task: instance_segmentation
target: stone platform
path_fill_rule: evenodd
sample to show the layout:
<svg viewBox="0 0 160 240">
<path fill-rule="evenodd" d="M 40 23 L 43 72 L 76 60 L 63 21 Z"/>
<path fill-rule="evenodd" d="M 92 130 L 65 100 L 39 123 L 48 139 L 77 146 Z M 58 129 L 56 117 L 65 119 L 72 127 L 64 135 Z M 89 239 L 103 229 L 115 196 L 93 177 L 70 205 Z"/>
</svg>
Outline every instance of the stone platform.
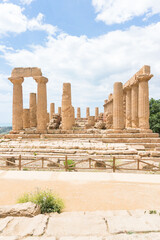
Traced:
<svg viewBox="0 0 160 240">
<path fill-rule="evenodd" d="M 38 215 L 32 218 L 22 217 L 8 217 L 0 220 L 0 240 L 154 240 L 160 240 L 160 221 L 159 210 L 155 211 L 156 214 L 151 214 L 151 211 L 141 210 L 139 211 L 108 211 L 86 212 L 77 212 L 57 214 L 43 215 Z"/>
</svg>

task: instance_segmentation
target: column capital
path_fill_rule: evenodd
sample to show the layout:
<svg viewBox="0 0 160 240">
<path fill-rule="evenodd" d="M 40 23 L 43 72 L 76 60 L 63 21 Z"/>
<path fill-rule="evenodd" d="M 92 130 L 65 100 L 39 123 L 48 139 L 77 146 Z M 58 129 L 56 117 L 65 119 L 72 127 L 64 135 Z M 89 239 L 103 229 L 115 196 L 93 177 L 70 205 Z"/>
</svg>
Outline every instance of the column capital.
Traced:
<svg viewBox="0 0 160 240">
<path fill-rule="evenodd" d="M 24 80 L 24 78 L 22 77 L 9 77 L 11 78 L 7 78 L 14 84 L 22 84 Z"/>
<path fill-rule="evenodd" d="M 143 75 L 139 75 L 136 77 L 139 82 L 148 81 L 153 77 L 153 74 L 141 74 Z"/>
<path fill-rule="evenodd" d="M 34 80 L 38 83 L 47 83 L 48 81 L 49 80 L 45 77 L 41 76 L 37 76 L 33 78 L 35 79 Z"/>
</svg>

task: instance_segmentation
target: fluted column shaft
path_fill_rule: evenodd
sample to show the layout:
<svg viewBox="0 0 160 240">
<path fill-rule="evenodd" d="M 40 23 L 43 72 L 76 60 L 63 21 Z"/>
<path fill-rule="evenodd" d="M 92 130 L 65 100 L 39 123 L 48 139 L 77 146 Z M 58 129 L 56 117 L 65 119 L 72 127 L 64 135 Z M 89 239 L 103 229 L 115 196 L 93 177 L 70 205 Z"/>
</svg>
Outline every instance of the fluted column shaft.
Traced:
<svg viewBox="0 0 160 240">
<path fill-rule="evenodd" d="M 132 128 L 137 128 L 139 127 L 138 120 L 138 84 L 134 84 L 133 86 L 132 84 L 131 91 L 131 107 L 132 115 L 131 113 L 132 119 Z"/>
<path fill-rule="evenodd" d="M 47 128 L 47 95 L 46 84 L 48 81 L 48 79 L 40 76 L 41 77 L 35 77 L 34 79 L 36 80 L 37 84 L 37 130 L 46 130 Z"/>
<path fill-rule="evenodd" d="M 126 125 L 125 125 L 127 129 L 129 127 L 130 129 L 131 125 L 131 90 L 132 89 L 128 88 L 126 90 Z"/>
<path fill-rule="evenodd" d="M 53 117 L 54 112 L 55 114 L 55 104 L 54 103 L 50 103 L 50 121 Z"/>
<path fill-rule="evenodd" d="M 24 80 L 24 78 L 22 77 L 17 77 L 19 78 L 13 77 L 9 78 L 9 79 L 13 84 L 13 100 L 12 117 L 12 129 L 15 131 L 22 130 L 23 128 L 23 97 L 22 88 L 22 84 Z"/>
<path fill-rule="evenodd" d="M 99 113 L 99 108 L 97 107 L 95 107 L 95 119 L 98 119 Z"/>
<path fill-rule="evenodd" d="M 139 126 L 139 128 L 144 129 L 149 129 L 149 93 L 148 82 L 148 78 L 147 80 L 144 76 L 144 78 L 139 79 L 139 95 L 138 110 Z"/>
<path fill-rule="evenodd" d="M 77 118 L 81 118 L 81 110 L 79 106 L 77 109 Z"/>
<path fill-rule="evenodd" d="M 116 82 L 114 85 L 113 103 L 113 128 L 118 130 L 119 129 L 124 129 L 124 119 L 123 102 L 123 86 L 121 82 Z"/>
<path fill-rule="evenodd" d="M 61 107 L 58 107 L 58 114 L 61 115 Z"/>
<path fill-rule="evenodd" d="M 90 108 L 88 106 L 86 109 L 86 118 L 89 118 L 90 114 Z"/>
<path fill-rule="evenodd" d="M 30 128 L 30 110 L 28 109 L 23 109 L 23 129 L 28 128 Z"/>
<path fill-rule="evenodd" d="M 36 97 L 36 93 L 30 93 L 30 127 L 36 127 L 37 125 L 37 110 Z"/>
</svg>

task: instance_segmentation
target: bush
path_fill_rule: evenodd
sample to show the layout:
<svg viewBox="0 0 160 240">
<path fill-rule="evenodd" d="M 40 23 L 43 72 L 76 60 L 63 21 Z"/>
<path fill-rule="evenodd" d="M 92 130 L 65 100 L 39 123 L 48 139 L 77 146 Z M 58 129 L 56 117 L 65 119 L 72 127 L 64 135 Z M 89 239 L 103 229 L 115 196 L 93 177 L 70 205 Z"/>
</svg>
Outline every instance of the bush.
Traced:
<svg viewBox="0 0 160 240">
<path fill-rule="evenodd" d="M 62 209 L 64 208 L 64 204 L 63 201 L 49 190 L 46 191 L 40 190 L 39 189 L 32 193 L 26 193 L 19 198 L 17 202 L 18 203 L 32 202 L 40 206 L 41 210 L 41 214 L 46 213 L 54 212 L 61 213 Z"/>
<path fill-rule="evenodd" d="M 160 100 L 156 100 L 152 98 L 152 100 L 151 98 L 149 103 L 150 107 L 150 117 L 149 119 L 150 127 L 153 131 L 155 133 L 159 133 L 160 135 Z"/>
<path fill-rule="evenodd" d="M 70 159 L 67 160 L 68 170 L 70 171 L 74 169 L 76 165 L 75 163 L 76 162 Z M 64 167 L 66 164 L 64 160 L 64 162 Z"/>
</svg>

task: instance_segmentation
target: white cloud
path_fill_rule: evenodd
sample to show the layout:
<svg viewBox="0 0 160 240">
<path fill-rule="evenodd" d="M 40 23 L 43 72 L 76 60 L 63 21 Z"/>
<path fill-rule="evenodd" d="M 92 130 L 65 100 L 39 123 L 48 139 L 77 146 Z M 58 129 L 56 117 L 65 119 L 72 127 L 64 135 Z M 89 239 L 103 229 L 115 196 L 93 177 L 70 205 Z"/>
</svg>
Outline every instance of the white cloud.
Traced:
<svg viewBox="0 0 160 240">
<path fill-rule="evenodd" d="M 141 16 L 145 15 L 145 18 L 155 14 L 160 13 L 160 0 L 133 0 L 135 1 L 129 0 L 92 0 L 92 3 L 96 11 L 97 15 L 96 20 L 105 22 L 108 26 L 109 25 L 116 23 L 122 23 L 132 19 L 133 18 L 137 16 Z"/>
<path fill-rule="evenodd" d="M 32 3 L 34 1 L 32 0 L 20 0 L 21 3 L 25 5 L 28 5 Z"/>
<path fill-rule="evenodd" d="M 27 18 L 23 13 L 23 11 L 24 9 L 17 5 L 10 3 L 0 3 L 0 35 L 3 35 L 12 32 L 12 33 L 16 33 L 18 34 L 24 32 L 28 30 L 33 31 L 37 30 L 41 31 L 45 31 L 49 34 L 54 34 L 57 30 L 58 29 L 54 26 L 49 24 L 45 24 L 43 20 L 43 14 L 39 13 L 37 17 L 30 19 Z"/>
<path fill-rule="evenodd" d="M 154 77 L 150 82 L 150 97 L 159 98 L 160 86 L 160 63 L 158 54 L 160 51 L 160 23 L 156 23 L 144 28 L 140 27 L 132 27 L 125 31 L 114 31 L 96 38 L 90 39 L 85 36 L 77 37 L 64 34 L 60 34 L 57 38 L 49 37 L 45 46 L 35 45 L 29 50 L 5 51 L 4 57 L 12 67 L 31 67 L 36 66 L 41 68 L 44 76 L 49 77 L 48 88 L 48 102 L 55 102 L 57 106 L 61 104 L 62 84 L 64 82 L 72 82 L 72 89 L 73 103 L 75 107 L 83 107 L 83 112 L 85 112 L 85 107 L 90 106 L 92 110 L 91 114 L 94 114 L 94 107 L 99 106 L 103 111 L 103 102 L 113 90 L 113 83 L 116 81 L 121 81 L 124 83 L 137 71 L 145 64 L 151 65 L 151 69 Z M 27 95 L 29 91 L 33 91 L 33 85 L 29 90 L 30 83 L 27 89 Z"/>
</svg>

